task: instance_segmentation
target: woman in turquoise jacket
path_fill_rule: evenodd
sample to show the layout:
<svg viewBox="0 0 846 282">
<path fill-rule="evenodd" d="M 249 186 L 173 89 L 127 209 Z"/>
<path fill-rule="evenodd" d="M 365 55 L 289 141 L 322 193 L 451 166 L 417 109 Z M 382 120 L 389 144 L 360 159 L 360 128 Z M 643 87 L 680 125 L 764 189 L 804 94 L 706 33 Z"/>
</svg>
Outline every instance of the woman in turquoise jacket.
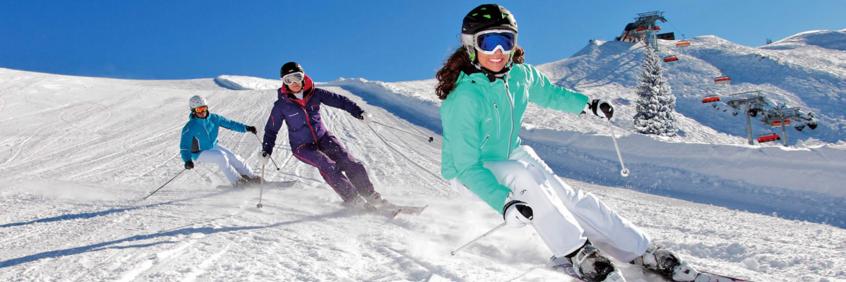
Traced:
<svg viewBox="0 0 846 282">
<path fill-rule="evenodd" d="M 473 9 L 463 20 L 461 38 L 462 46 L 452 54 L 436 76 L 439 81 L 436 92 L 443 101 L 440 111 L 443 126 L 442 175 L 456 185 L 466 187 L 503 216 L 507 224 L 513 226 L 532 225 L 553 254 L 552 263 L 561 271 L 588 281 L 625 281 L 605 254 L 655 270 L 677 281 L 692 281 L 698 273 L 669 251 L 653 245 L 645 234 L 589 193 L 575 189 L 560 180 L 529 146 L 522 145 L 519 136 L 523 115 L 529 102 L 548 108 L 576 114 L 586 111 L 611 119 L 614 108 L 608 103 L 557 86 L 535 68 L 524 63 L 524 50 L 517 45 L 518 29 L 513 15 L 500 5 L 486 4 Z"/>
<path fill-rule="evenodd" d="M 242 158 L 217 142 L 218 133 L 220 127 L 242 133 L 248 132 L 256 134 L 257 130 L 254 126 L 248 126 L 243 124 L 209 112 L 206 100 L 200 96 L 194 96 L 189 99 L 189 107 L 191 111 L 188 121 L 182 129 L 180 144 L 180 154 L 186 169 L 193 169 L 195 160 L 200 163 L 209 163 L 216 164 L 224 174 L 229 182 L 234 186 L 249 183 L 258 183 L 260 179 L 248 165 L 244 163 Z"/>
</svg>

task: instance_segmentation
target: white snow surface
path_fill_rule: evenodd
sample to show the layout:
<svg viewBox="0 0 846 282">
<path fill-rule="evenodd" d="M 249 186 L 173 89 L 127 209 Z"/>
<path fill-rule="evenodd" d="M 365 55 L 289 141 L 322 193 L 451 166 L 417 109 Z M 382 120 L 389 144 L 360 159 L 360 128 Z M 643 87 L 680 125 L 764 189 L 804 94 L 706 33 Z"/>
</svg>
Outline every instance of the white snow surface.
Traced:
<svg viewBox="0 0 846 282">
<path fill-rule="evenodd" d="M 0 68 L 0 281 L 572 281 L 568 277 L 542 268 L 549 254 L 531 228 L 502 230 L 452 257 L 448 251 L 501 223 L 501 217 L 468 192 L 450 189 L 438 175 L 440 159 L 438 101 L 433 92 L 434 80 L 389 83 L 348 78 L 319 85 L 359 102 L 375 122 L 364 123 L 339 110 L 324 106 L 324 123 L 367 168 L 378 191 L 397 204 L 430 205 L 423 214 L 389 219 L 377 215 L 351 212 L 341 207 L 339 197 L 323 182 L 317 170 L 292 158 L 284 141 L 273 156 L 283 169 L 265 171 L 268 180 L 298 180 L 292 188 L 265 187 L 262 209 L 255 208 L 259 189 L 231 189 L 216 168 L 201 165 L 181 176 L 148 200 L 138 201 L 183 168 L 178 155 L 179 132 L 187 117 L 187 99 L 196 94 L 207 96 L 213 112 L 262 128 L 275 98 L 276 81 L 234 76 L 178 81 L 142 81 L 49 75 Z M 657 242 L 674 250 L 696 267 L 762 281 L 846 281 L 846 213 L 843 184 L 846 167 L 846 141 L 832 142 L 822 137 L 791 147 L 742 145 L 744 140 L 705 114 L 689 117 L 695 102 L 678 118 L 685 135 L 672 138 L 659 138 L 631 133 L 631 119 L 618 119 L 613 124 L 632 176 L 622 179 L 606 123 L 597 119 L 557 113 L 531 106 L 527 113 L 522 136 L 572 186 L 590 191 L 649 234 Z M 555 63 L 541 67 L 561 84 L 602 97 L 633 101 L 633 87 L 612 78 L 629 74 L 612 73 L 607 80 L 573 77 L 591 75 L 576 67 L 551 68 Z M 259 144 L 255 137 L 221 130 L 220 141 L 260 171 Z M 617 261 L 629 281 L 663 281 L 655 275 Z M 834 44 L 811 36 L 786 49 L 801 51 L 812 42 L 830 50 Z M 633 104 L 620 107 L 618 115 L 633 116 Z M 620 57 L 638 50 L 620 47 Z M 836 120 L 837 112 L 824 113 Z"/>
<path fill-rule="evenodd" d="M 340 207 L 340 200 L 322 180 L 315 169 L 291 158 L 283 143 L 275 156 L 283 170 L 267 170 L 266 178 L 273 180 L 295 179 L 299 183 L 289 188 L 265 187 L 263 209 L 256 208 L 258 189 L 230 189 L 215 168 L 201 166 L 181 176 L 147 201 L 137 201 L 179 171 L 178 136 L 186 117 L 187 98 L 196 94 L 206 95 L 213 111 L 250 124 L 263 124 L 276 94 L 271 90 L 234 91 L 221 89 L 211 81 L 140 81 L 61 76 L 0 69 L 0 125 L 2 153 L 0 157 L 0 203 L 4 207 L 0 217 L 0 281 L 206 281 L 210 280 L 303 281 L 570 281 L 566 276 L 542 268 L 549 254 L 530 228 L 504 230 L 478 242 L 454 257 L 448 251 L 499 223 L 502 218 L 468 192 L 451 190 L 436 174 L 439 167 L 439 142 L 429 143 L 420 136 L 438 135 L 386 111 L 390 99 L 402 100 L 406 96 L 382 94 L 383 100 L 375 99 L 374 92 L 363 92 L 367 100 L 338 86 L 324 86 L 362 104 L 373 120 L 407 131 L 403 132 L 373 123 L 365 124 L 336 109 L 324 108 L 326 126 L 367 166 L 373 181 L 386 198 L 401 204 L 430 205 L 423 214 L 390 220 L 382 216 L 350 212 Z M 671 247 L 696 266 L 764 281 L 834 281 L 845 278 L 846 230 L 829 225 L 786 219 L 567 179 L 573 186 L 591 191 L 647 232 L 657 242 Z M 253 137 L 223 130 L 219 141 L 259 168 L 258 141 Z M 657 276 L 619 262 L 630 281 L 661 281 Z M 432 112 L 419 104 L 408 104 L 404 112 Z M 555 150 L 542 150 L 549 160 L 556 158 Z M 581 139 L 601 138 L 572 132 Z"/>
</svg>

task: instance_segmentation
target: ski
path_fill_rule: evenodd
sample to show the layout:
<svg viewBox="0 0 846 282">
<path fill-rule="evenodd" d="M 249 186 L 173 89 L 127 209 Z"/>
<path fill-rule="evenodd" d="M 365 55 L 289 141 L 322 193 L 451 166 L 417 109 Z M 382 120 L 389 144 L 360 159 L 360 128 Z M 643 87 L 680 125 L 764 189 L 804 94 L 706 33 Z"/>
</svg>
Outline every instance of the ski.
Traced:
<svg viewBox="0 0 846 282">
<path fill-rule="evenodd" d="M 697 270 L 698 274 L 694 279 L 693 282 L 750 282 L 752 281 L 744 278 L 740 278 L 719 274 L 707 271 Z M 670 278 L 665 276 L 661 273 L 657 272 L 644 268 L 646 271 L 661 275 L 667 281 L 674 281 Z"/>
<path fill-rule="evenodd" d="M 422 213 L 428 206 L 429 205 L 421 206 L 408 206 L 394 205 L 390 207 L 385 207 L 381 209 L 386 209 L 386 208 L 390 210 L 392 209 L 392 215 L 389 217 L 394 218 L 401 214 L 414 215 L 418 215 Z"/>
<path fill-rule="evenodd" d="M 257 187 L 261 185 L 263 185 L 267 187 L 290 187 L 296 184 L 298 182 L 295 180 L 285 180 L 283 181 L 265 181 L 262 183 L 248 184 L 243 186 L 244 188 L 253 187 Z"/>
<path fill-rule="evenodd" d="M 751 280 L 746 279 L 727 276 L 706 271 L 700 271 L 695 280 L 697 282 L 748 282 Z"/>
<path fill-rule="evenodd" d="M 389 218 L 394 218 L 400 214 L 418 215 L 424 211 L 428 205 L 420 206 L 397 205 L 384 200 L 378 204 L 372 205 L 375 209 L 383 211 Z"/>
<path fill-rule="evenodd" d="M 374 205 L 367 203 L 362 206 L 354 207 L 349 207 L 349 208 L 358 212 L 369 213 L 373 213 L 382 215 L 392 219 L 396 217 L 401 214 L 413 215 L 417 215 L 423 212 L 427 206 L 409 206 L 388 204 Z"/>
<path fill-rule="evenodd" d="M 230 189 L 234 188 L 239 189 L 250 189 L 263 187 L 270 188 L 274 187 L 283 188 L 290 187 L 294 186 L 297 182 L 296 180 L 287 180 L 283 181 L 266 181 L 262 183 L 248 183 L 239 185 L 234 187 L 228 184 L 226 185 L 220 185 L 216 188 L 223 189 Z"/>
</svg>

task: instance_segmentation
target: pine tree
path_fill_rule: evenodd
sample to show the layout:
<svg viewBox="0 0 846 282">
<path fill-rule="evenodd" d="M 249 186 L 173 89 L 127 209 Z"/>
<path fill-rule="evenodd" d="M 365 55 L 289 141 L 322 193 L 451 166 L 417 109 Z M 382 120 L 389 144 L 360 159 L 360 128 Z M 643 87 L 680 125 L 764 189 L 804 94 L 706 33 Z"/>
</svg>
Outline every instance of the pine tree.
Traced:
<svg viewBox="0 0 846 282">
<path fill-rule="evenodd" d="M 669 85 L 662 75 L 661 60 L 654 50 L 650 47 L 646 45 L 645 50 L 646 54 L 640 81 L 637 91 L 638 98 L 636 107 L 637 113 L 634 117 L 634 128 L 641 133 L 648 134 L 654 134 L 664 136 L 675 136 L 677 131 L 676 122 L 674 115 L 676 98 L 672 93 Z"/>
</svg>

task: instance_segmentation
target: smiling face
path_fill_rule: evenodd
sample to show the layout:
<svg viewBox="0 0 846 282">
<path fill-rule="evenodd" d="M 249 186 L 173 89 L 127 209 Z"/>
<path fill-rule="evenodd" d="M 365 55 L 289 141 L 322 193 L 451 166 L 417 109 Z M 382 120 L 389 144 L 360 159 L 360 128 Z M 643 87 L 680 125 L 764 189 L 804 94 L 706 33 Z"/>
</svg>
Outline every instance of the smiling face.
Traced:
<svg viewBox="0 0 846 282">
<path fill-rule="evenodd" d="M 496 50 L 494 54 L 489 55 L 482 52 L 476 52 L 479 62 L 481 66 L 492 72 L 499 72 L 504 69 L 509 60 L 508 56 L 510 55 L 503 54 L 502 50 Z"/>
<path fill-rule="evenodd" d="M 298 82 L 295 82 L 288 85 L 287 85 L 290 90 L 295 93 L 301 91 L 303 87 L 302 88 L 302 83 Z"/>
</svg>

